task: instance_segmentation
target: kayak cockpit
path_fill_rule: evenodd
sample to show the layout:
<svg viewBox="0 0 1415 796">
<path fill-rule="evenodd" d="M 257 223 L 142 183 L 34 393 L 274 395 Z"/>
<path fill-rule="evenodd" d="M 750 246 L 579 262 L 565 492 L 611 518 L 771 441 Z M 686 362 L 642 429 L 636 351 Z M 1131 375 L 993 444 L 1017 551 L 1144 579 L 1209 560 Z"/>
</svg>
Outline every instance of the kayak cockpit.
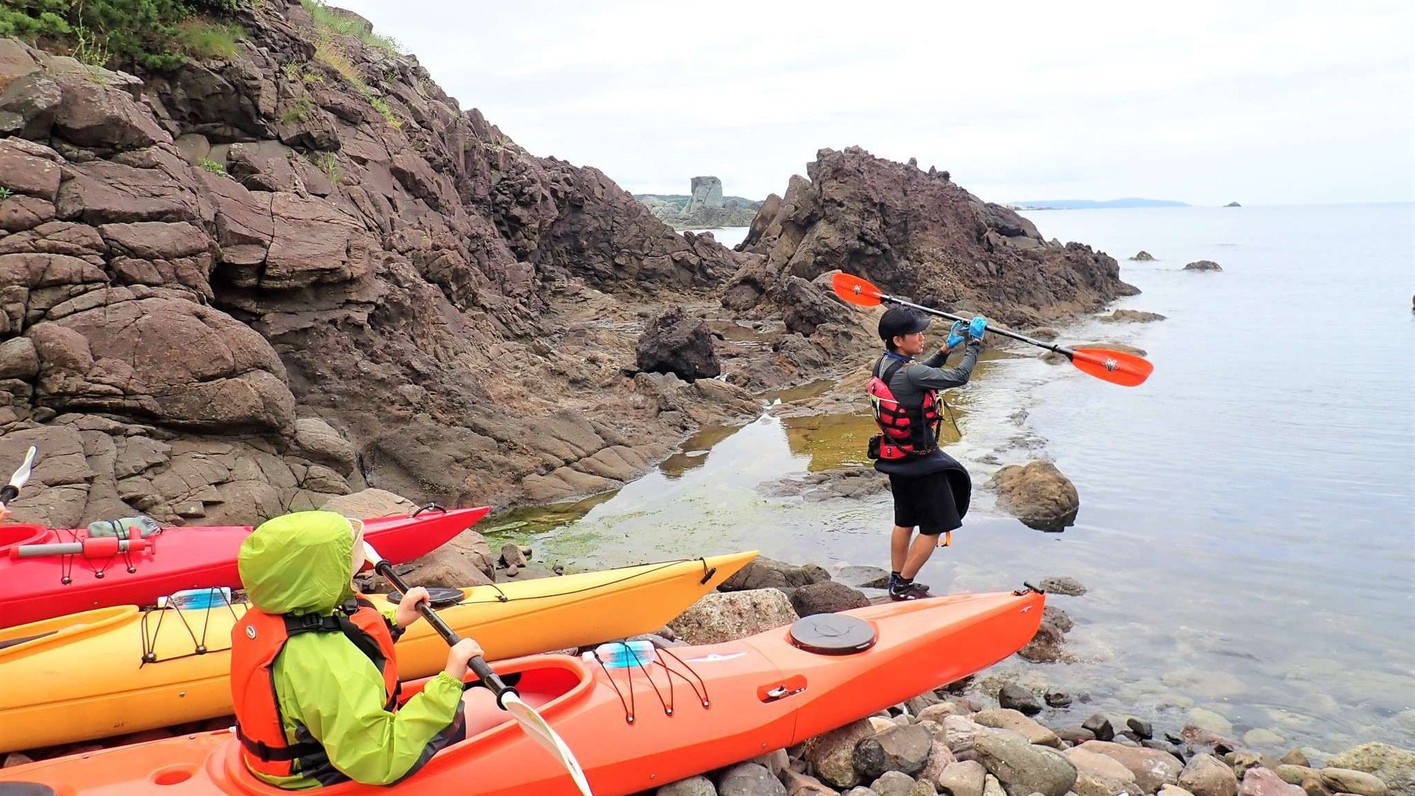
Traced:
<svg viewBox="0 0 1415 796">
<path fill-rule="evenodd" d="M 558 718 L 573 714 L 575 707 L 590 695 L 594 682 L 594 676 L 579 658 L 539 655 L 495 663 L 494 667 L 501 677 L 514 685 L 522 701 L 534 708 L 553 727 Z M 478 686 L 466 701 L 466 739 L 439 752 L 409 782 L 440 769 L 464 766 L 468 761 L 484 757 L 490 750 L 519 737 L 522 731 L 510 714 L 496 707 L 491 694 Z M 252 775 L 243 762 L 239 743 L 232 734 L 231 740 L 213 753 L 207 761 L 207 774 L 227 793 L 273 795 L 292 793 L 263 783 Z M 420 692 L 428 678 L 404 683 L 400 697 L 405 700 Z M 321 793 L 332 795 L 363 787 L 352 782 L 320 788 Z M 546 757 L 547 765 L 552 764 L 552 758 Z"/>
<path fill-rule="evenodd" d="M 56 536 L 54 531 L 42 525 L 30 524 L 2 524 L 0 528 L 0 556 L 9 556 L 12 549 L 22 545 L 45 543 L 55 540 Z"/>
</svg>

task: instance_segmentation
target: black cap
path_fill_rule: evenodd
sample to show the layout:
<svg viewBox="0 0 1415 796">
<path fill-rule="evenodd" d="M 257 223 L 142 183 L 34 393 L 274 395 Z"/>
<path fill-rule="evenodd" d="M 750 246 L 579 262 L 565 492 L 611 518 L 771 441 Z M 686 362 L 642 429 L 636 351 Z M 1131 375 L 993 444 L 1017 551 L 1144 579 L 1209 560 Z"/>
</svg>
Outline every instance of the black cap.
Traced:
<svg viewBox="0 0 1415 796">
<path fill-rule="evenodd" d="M 882 340 L 889 341 L 894 337 L 911 334 L 923 331 L 928 327 L 931 321 L 931 317 L 907 307 L 899 306 L 892 306 L 884 313 L 879 322 L 878 331 Z"/>
</svg>

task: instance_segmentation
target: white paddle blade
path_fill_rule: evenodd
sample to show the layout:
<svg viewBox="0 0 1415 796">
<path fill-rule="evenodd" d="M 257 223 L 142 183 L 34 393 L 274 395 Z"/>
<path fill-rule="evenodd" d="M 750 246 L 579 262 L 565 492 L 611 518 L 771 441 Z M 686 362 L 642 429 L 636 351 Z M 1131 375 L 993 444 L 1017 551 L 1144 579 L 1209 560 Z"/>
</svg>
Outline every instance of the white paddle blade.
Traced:
<svg viewBox="0 0 1415 796">
<path fill-rule="evenodd" d="M 363 544 L 365 553 L 365 557 L 370 566 L 375 568 L 383 559 L 371 544 L 366 541 Z"/>
<path fill-rule="evenodd" d="M 519 722 L 526 734 L 557 757 L 568 772 L 583 796 L 593 796 L 586 777 L 580 765 L 568 747 L 558 735 L 535 710 L 521 700 L 518 695 L 509 692 L 501 696 L 502 707 Z"/>
<path fill-rule="evenodd" d="M 32 464 L 37 452 L 37 447 L 31 446 L 28 450 L 27 454 L 21 466 L 14 473 L 9 483 L 17 489 L 21 487 L 26 483 L 30 476 L 32 471 Z"/>
</svg>

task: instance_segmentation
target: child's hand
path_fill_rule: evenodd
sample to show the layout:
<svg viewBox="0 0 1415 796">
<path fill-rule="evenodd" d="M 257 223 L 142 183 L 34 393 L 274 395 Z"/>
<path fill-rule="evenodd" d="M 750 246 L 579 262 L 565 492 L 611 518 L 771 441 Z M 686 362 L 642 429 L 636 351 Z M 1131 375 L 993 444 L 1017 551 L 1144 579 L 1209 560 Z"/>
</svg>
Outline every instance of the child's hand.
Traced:
<svg viewBox="0 0 1415 796">
<path fill-rule="evenodd" d="M 465 682 L 471 658 L 483 655 L 483 650 L 475 640 L 468 638 L 463 638 L 450 649 L 446 666 L 444 671 L 455 679 Z"/>
<path fill-rule="evenodd" d="M 1 505 L 0 506 L 0 522 L 4 522 L 9 518 L 11 513 L 9 509 Z"/>
<path fill-rule="evenodd" d="M 416 607 L 419 602 L 429 601 L 430 597 L 427 589 L 423 587 L 414 587 L 405 594 L 400 601 L 395 613 L 395 621 L 401 627 L 406 627 L 416 620 L 420 615 Z"/>
</svg>

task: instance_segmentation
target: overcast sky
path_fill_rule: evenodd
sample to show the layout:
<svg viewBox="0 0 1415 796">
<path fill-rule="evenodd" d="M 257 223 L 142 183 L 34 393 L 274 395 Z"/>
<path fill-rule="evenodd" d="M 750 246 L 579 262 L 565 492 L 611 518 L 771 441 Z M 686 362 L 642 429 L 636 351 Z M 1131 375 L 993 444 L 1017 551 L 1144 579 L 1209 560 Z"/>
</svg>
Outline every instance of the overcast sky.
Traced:
<svg viewBox="0 0 1415 796">
<path fill-rule="evenodd" d="M 1415 2 L 1194 0 L 1179 2 L 803 2 L 618 2 L 614 0 L 330 0 L 363 15 L 415 55 L 464 109 L 475 107 L 529 152 L 598 167 L 630 192 L 687 193 L 692 175 L 718 175 L 727 194 L 758 198 L 783 191 L 791 174 L 802 174 L 818 149 L 859 145 L 881 157 L 949 170 L 958 184 L 989 201 L 1147 197 L 1214 205 L 1415 200 Z"/>
</svg>

